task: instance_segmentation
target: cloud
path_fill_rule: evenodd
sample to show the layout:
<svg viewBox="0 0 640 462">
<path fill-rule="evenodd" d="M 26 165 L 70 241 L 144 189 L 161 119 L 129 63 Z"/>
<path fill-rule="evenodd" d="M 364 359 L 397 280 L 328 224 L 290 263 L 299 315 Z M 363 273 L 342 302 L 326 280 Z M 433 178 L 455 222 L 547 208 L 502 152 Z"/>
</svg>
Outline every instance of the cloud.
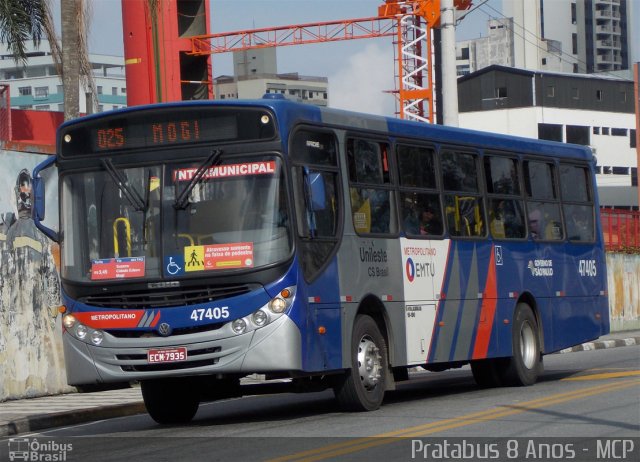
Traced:
<svg viewBox="0 0 640 462">
<path fill-rule="evenodd" d="M 329 75 L 329 103 L 330 107 L 380 115 L 395 116 L 395 95 L 383 92 L 395 89 L 394 67 L 395 63 L 392 48 L 387 44 L 367 44 L 364 49 L 350 56 L 348 61 L 336 64 L 337 71 Z"/>
</svg>

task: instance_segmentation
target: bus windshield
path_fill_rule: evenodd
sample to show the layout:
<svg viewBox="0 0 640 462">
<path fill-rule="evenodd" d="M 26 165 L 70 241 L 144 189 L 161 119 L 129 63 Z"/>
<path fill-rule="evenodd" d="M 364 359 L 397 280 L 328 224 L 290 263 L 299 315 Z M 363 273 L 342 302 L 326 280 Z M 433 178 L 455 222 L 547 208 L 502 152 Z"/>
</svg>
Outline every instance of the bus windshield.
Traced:
<svg viewBox="0 0 640 462">
<path fill-rule="evenodd" d="M 289 257 L 292 247 L 287 208 L 287 198 L 280 159 L 274 156 L 226 159 L 199 170 L 198 162 L 178 163 L 139 167 L 122 167 L 104 162 L 100 170 L 67 174 L 62 181 L 62 212 L 63 216 L 62 275 L 64 279 L 81 282 L 130 279 L 134 280 L 202 276 L 210 277 L 221 272 L 248 270 L 276 263 Z"/>
</svg>

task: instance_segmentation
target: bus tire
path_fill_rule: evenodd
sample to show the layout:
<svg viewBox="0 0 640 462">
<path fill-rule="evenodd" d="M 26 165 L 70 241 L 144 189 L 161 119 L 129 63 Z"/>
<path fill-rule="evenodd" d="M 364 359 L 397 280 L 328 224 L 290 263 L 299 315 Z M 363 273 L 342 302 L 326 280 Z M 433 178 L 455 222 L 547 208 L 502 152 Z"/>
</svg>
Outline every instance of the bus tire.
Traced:
<svg viewBox="0 0 640 462">
<path fill-rule="evenodd" d="M 369 315 L 359 315 L 355 318 L 351 340 L 351 367 L 344 376 L 340 378 L 334 389 L 335 396 L 341 408 L 345 410 L 359 412 L 376 410 L 381 406 L 384 396 L 386 385 L 386 373 L 388 366 L 388 360 L 386 343 L 376 323 Z"/>
<path fill-rule="evenodd" d="M 189 390 L 189 381 L 184 379 L 165 379 L 142 381 L 141 386 L 143 399 L 148 413 L 158 424 L 181 424 L 190 422 L 197 412 L 200 402 L 199 394 Z"/>
<path fill-rule="evenodd" d="M 510 359 L 504 371 L 504 384 L 514 386 L 526 386 L 533 385 L 537 380 L 538 375 L 542 368 L 542 363 L 540 349 L 540 340 L 538 324 L 531 308 L 525 303 L 518 303 L 515 310 L 512 331 L 512 347 L 513 355 Z"/>
<path fill-rule="evenodd" d="M 484 359 L 471 361 L 471 368 L 474 379 L 479 387 L 484 388 L 491 388 L 498 387 L 503 385 L 503 379 L 506 361 L 505 358 L 495 358 L 493 359 Z"/>
</svg>

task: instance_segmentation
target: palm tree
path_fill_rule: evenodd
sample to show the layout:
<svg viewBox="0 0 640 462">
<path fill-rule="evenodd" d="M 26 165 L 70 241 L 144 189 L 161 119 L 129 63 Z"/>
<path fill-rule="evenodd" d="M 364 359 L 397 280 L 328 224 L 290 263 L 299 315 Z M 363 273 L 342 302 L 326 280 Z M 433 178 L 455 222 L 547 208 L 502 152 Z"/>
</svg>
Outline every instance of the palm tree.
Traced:
<svg viewBox="0 0 640 462">
<path fill-rule="evenodd" d="M 80 81 L 91 96 L 88 106 L 93 106 L 96 95 L 96 88 L 88 55 L 86 28 L 90 14 L 88 0 L 61 0 L 62 32 L 62 52 L 56 35 L 49 3 L 50 0 L 0 0 L 0 42 L 7 43 L 16 62 L 26 65 L 27 53 L 26 42 L 31 39 L 38 48 L 44 35 L 49 41 L 52 54 L 62 80 L 64 95 L 65 121 L 77 117 L 79 113 Z"/>
<path fill-rule="evenodd" d="M 61 0 L 61 6 L 62 46 L 63 50 L 62 57 L 64 103 L 65 121 L 79 116 L 79 105 L 80 83 L 82 79 L 83 86 L 92 97 L 87 103 L 87 112 L 92 112 L 97 92 L 88 55 L 87 36 L 86 28 L 90 14 L 90 3 L 86 0 Z"/>
<path fill-rule="evenodd" d="M 48 0 L 0 0 L 0 42 L 7 44 L 16 62 L 26 64 L 27 55 L 26 42 L 31 38 L 37 48 L 44 36 L 53 44 L 57 45 L 51 12 Z"/>
</svg>

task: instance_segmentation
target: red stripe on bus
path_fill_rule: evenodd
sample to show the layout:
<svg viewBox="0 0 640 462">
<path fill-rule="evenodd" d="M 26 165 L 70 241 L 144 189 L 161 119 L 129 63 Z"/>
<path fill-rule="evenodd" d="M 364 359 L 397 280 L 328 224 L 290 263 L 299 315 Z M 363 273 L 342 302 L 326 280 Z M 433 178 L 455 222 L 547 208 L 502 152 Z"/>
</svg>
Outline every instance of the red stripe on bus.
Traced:
<svg viewBox="0 0 640 462">
<path fill-rule="evenodd" d="M 150 326 L 153 327 L 155 327 L 157 324 L 159 320 L 161 315 L 160 310 L 156 315 L 152 322 Z"/>
<path fill-rule="evenodd" d="M 479 359 L 486 358 L 490 341 L 497 303 L 497 284 L 496 277 L 495 254 L 494 249 L 492 248 L 485 288 L 484 292 L 485 296 L 482 301 L 480 317 L 478 325 L 476 339 L 472 359 Z"/>
</svg>

